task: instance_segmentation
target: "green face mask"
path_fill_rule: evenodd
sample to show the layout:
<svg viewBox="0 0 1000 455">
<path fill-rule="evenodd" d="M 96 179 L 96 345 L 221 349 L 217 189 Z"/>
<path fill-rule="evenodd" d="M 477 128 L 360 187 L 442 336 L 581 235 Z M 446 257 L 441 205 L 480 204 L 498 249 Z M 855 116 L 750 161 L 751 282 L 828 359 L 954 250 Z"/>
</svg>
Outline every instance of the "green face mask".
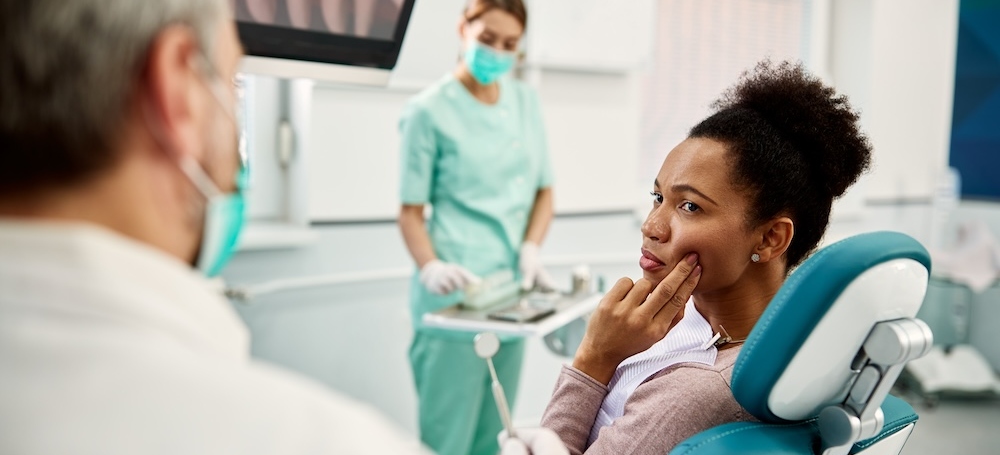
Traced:
<svg viewBox="0 0 1000 455">
<path fill-rule="evenodd" d="M 247 166 L 241 162 L 241 166 L 236 178 L 236 191 L 232 193 L 223 193 L 202 168 L 193 158 L 187 156 L 180 164 L 183 172 L 206 199 L 202 237 L 195 265 L 205 275 L 211 277 L 217 276 L 235 253 L 240 234 L 245 223 L 245 204 L 243 193 L 246 187 L 249 175 Z M 220 106 L 236 127 L 238 136 L 239 122 L 235 116 L 235 107 L 228 110 L 222 96 L 221 84 L 217 78 L 208 84 L 209 90 Z"/>
<path fill-rule="evenodd" d="M 209 202 L 206 214 L 205 232 L 197 266 L 204 273 L 210 277 L 217 276 L 229 261 L 236 250 L 237 243 L 244 224 L 245 203 L 242 194 L 234 193 Z"/>
<path fill-rule="evenodd" d="M 242 168 L 237 178 L 237 191 L 227 194 L 221 192 L 208 176 L 192 158 L 186 158 L 181 167 L 184 172 L 206 198 L 202 237 L 195 266 L 207 276 L 213 277 L 218 275 L 231 258 L 236 248 L 245 220 L 245 201 L 242 193 L 247 177 L 246 167 Z"/>
<path fill-rule="evenodd" d="M 492 83 L 512 69 L 516 60 L 516 54 L 513 52 L 502 52 L 476 41 L 472 41 L 467 47 L 464 57 L 465 63 L 472 76 L 480 83 L 484 85 L 488 85 Z"/>
</svg>

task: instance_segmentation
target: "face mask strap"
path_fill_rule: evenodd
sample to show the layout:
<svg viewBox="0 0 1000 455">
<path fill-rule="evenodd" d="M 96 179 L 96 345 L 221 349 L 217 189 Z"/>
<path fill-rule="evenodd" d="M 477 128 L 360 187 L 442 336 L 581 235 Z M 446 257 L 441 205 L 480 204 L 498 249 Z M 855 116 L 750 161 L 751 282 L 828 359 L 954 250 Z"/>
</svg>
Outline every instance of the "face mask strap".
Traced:
<svg viewBox="0 0 1000 455">
<path fill-rule="evenodd" d="M 189 179 L 202 194 L 206 199 L 210 199 L 224 195 L 214 182 L 196 161 L 189 156 L 184 156 L 180 162 L 181 170 L 187 175 Z"/>
<path fill-rule="evenodd" d="M 232 123 L 238 129 L 240 124 L 235 115 L 236 107 L 232 106 L 227 108 L 227 104 L 224 100 L 222 77 L 202 51 L 198 55 L 196 64 L 200 73 L 208 80 L 203 82 L 206 88 Z M 198 163 L 192 157 L 185 157 L 180 161 L 181 168 L 198 189 L 206 198 L 210 199 L 224 194 Z M 246 165 L 244 156 L 240 153 L 240 174 L 243 174 Z M 239 176 L 237 192 L 243 188 Z"/>
<path fill-rule="evenodd" d="M 235 101 L 230 105 L 224 101 L 222 77 L 210 62 L 204 53 L 198 53 L 198 60 L 202 75 L 209 80 L 205 84 L 206 88 L 222 109 L 227 117 L 239 128 L 239 123 L 236 117 L 236 110 Z"/>
</svg>

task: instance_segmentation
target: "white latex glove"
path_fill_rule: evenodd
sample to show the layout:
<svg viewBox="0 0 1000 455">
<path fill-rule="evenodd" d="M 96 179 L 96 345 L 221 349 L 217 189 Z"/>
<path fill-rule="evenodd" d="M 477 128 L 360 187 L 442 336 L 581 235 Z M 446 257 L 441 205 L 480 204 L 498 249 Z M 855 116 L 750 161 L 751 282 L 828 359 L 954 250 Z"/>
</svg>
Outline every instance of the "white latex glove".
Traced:
<svg viewBox="0 0 1000 455">
<path fill-rule="evenodd" d="M 508 438 L 506 430 L 500 432 L 498 436 L 498 441 L 501 448 L 501 455 L 569 455 L 569 452 L 559 437 L 551 430 L 547 428 L 525 428 L 521 429 L 516 429 L 516 438 Z"/>
<path fill-rule="evenodd" d="M 463 267 L 455 264 L 443 262 L 439 260 L 435 259 L 426 263 L 421 269 L 419 275 L 420 282 L 430 291 L 436 294 L 444 295 L 465 287 L 469 284 L 481 282 L 480 278 Z"/>
<path fill-rule="evenodd" d="M 526 290 L 530 290 L 536 287 L 546 290 L 554 289 L 554 283 L 551 277 L 543 267 L 539 258 L 539 247 L 536 243 L 527 241 L 522 244 L 519 259 L 519 267 L 522 277 L 522 289 Z"/>
</svg>

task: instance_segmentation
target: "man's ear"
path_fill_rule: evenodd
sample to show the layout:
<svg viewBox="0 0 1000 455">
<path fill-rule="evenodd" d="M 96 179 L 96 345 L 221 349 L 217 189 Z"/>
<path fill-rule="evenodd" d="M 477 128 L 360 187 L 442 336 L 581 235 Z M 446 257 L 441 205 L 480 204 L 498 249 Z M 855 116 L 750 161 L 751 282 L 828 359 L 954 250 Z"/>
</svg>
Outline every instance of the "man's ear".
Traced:
<svg viewBox="0 0 1000 455">
<path fill-rule="evenodd" d="M 149 128 L 165 154 L 193 154 L 197 150 L 199 138 L 198 118 L 200 81 L 193 64 L 201 51 L 196 37 L 189 27 L 178 25 L 167 27 L 156 36 L 150 46 L 138 92 L 138 97 Z"/>
<path fill-rule="evenodd" d="M 760 262 L 766 262 L 781 257 L 788 248 L 792 240 L 794 233 L 794 224 L 790 218 L 782 216 L 771 220 L 760 227 L 761 236 L 760 241 L 753 251 L 760 256 Z"/>
</svg>

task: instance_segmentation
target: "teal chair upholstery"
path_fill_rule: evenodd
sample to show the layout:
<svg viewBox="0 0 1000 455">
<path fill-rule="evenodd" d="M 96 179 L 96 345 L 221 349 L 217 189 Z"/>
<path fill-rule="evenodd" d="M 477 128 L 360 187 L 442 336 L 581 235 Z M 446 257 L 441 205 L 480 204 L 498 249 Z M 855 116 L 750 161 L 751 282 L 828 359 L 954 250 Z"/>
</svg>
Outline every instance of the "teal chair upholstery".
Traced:
<svg viewBox="0 0 1000 455">
<path fill-rule="evenodd" d="M 746 454 L 800 454 L 898 453 L 918 419 L 912 407 L 888 393 L 906 362 L 924 355 L 932 348 L 932 334 L 926 324 L 915 318 L 926 291 L 930 268 L 929 254 L 917 240 L 898 232 L 872 232 L 851 237 L 821 249 L 801 264 L 787 279 L 749 335 L 735 365 L 732 380 L 733 394 L 741 405 L 760 421 L 725 424 L 692 436 L 673 449 L 669 455 Z"/>
</svg>

